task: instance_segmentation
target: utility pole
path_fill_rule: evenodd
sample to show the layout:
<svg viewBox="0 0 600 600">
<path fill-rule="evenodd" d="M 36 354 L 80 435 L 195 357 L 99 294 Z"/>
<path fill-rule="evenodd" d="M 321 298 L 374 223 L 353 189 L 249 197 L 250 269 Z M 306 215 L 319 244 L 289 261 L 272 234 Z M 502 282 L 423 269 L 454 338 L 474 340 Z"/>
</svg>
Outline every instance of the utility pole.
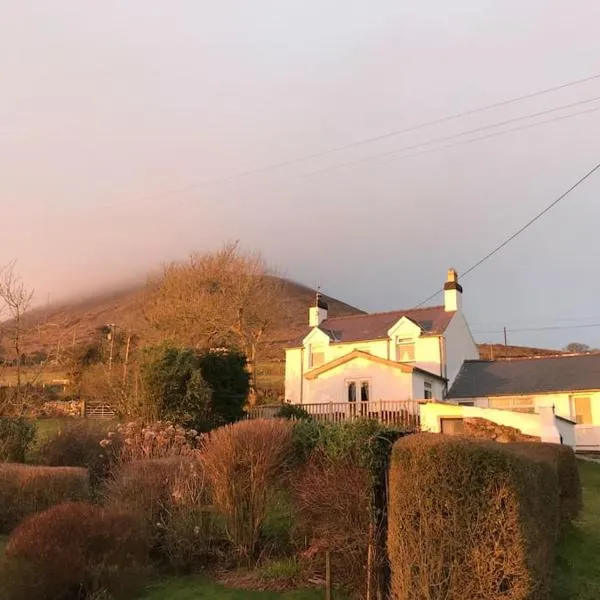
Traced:
<svg viewBox="0 0 600 600">
<path fill-rule="evenodd" d="M 504 337 L 504 345 L 507 346 L 507 328 L 505 325 L 503 329 Z"/>
<path fill-rule="evenodd" d="M 115 324 L 108 324 L 107 327 L 109 327 L 109 335 L 108 333 L 110 343 L 109 358 L 109 371 L 112 370 L 113 357 L 114 347 L 114 342 L 116 326 Z"/>
<path fill-rule="evenodd" d="M 131 335 L 131 330 L 128 330 L 124 362 L 123 371 L 123 385 L 125 385 L 127 376 L 129 356 L 130 352 Z"/>
</svg>

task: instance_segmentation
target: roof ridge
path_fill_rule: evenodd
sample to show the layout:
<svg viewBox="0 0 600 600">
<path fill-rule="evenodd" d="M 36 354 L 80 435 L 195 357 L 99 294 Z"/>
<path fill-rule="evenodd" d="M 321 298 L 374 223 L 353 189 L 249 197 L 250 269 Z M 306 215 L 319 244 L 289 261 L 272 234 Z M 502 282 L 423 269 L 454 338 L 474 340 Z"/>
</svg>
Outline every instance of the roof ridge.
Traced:
<svg viewBox="0 0 600 600">
<path fill-rule="evenodd" d="M 436 309 L 444 309 L 444 305 L 434 305 L 436 306 L 420 307 L 421 308 L 401 309 L 378 312 L 349 315 L 345 315 L 328 317 L 325 321 L 334 319 L 339 320 L 345 319 L 360 318 L 375 316 L 379 316 L 390 315 L 398 313 L 404 313 L 402 314 L 411 313 L 417 311 L 422 311 Z"/>
</svg>

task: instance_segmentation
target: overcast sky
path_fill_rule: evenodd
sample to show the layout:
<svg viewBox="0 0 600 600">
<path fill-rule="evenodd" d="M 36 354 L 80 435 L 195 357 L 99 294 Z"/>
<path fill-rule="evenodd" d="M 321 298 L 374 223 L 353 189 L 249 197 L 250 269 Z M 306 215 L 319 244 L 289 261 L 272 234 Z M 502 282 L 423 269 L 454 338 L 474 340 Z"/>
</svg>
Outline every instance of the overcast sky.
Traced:
<svg viewBox="0 0 600 600">
<path fill-rule="evenodd" d="M 239 177 L 239 173 L 317 153 L 600 73 L 600 3 L 596 0 L 561 1 L 549 0 L 370 1 L 338 0 L 170 1 L 0 0 L 0 263 L 18 258 L 21 275 L 37 290 L 40 302 L 85 293 L 141 276 L 164 262 L 238 238 L 248 248 L 258 249 L 286 275 L 370 311 L 410 307 L 442 286 L 447 267 L 465 270 L 573 184 L 600 159 L 600 110 L 599 78 L 580 85 L 312 159 Z M 474 331 L 600 324 L 600 172 L 507 247 L 463 280 L 465 309 Z M 560 347 L 575 339 L 600 347 L 600 327 L 509 333 L 510 343 Z M 586 100 L 590 102 L 492 129 L 487 126 Z M 476 338 L 497 341 L 502 336 L 493 332 Z M 482 126 L 480 133 L 455 136 Z"/>
</svg>

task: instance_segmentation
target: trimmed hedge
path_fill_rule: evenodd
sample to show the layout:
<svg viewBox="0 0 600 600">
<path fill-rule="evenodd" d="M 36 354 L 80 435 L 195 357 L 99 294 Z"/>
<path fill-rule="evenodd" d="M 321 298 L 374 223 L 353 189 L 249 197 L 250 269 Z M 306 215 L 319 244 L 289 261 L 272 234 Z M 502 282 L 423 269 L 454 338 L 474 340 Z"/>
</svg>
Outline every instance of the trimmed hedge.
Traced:
<svg viewBox="0 0 600 600">
<path fill-rule="evenodd" d="M 124 599 L 133 597 L 145 581 L 149 549 L 148 541 L 136 515 L 120 510 L 108 510 L 96 505 L 79 502 L 73 502 L 55 506 L 44 512 L 31 516 L 16 528 L 10 537 L 0 564 L 0 590 L 3 600 L 79 600 L 83 598 L 105 598 Z"/>
<path fill-rule="evenodd" d="M 552 574 L 559 516 L 557 475 L 554 467 L 546 461 L 531 460 L 495 442 L 484 442 L 433 434 L 417 434 L 398 441 L 394 446 L 390 474 L 388 549 L 391 566 L 392 597 L 398 600 L 540 600 L 548 598 Z"/>
<path fill-rule="evenodd" d="M 47 509 L 54 505 L 71 500 L 89 500 L 90 493 L 88 472 L 86 469 L 71 467 L 53 467 L 33 466 L 14 463 L 0 463 L 0 533 L 8 533 L 25 518 L 30 515 Z"/>
<path fill-rule="evenodd" d="M 522 442 L 507 445 L 507 449 L 514 451 L 535 460 L 547 461 L 556 469 L 558 477 L 560 516 L 562 524 L 567 524 L 576 519 L 582 508 L 582 492 L 577 460 L 574 450 L 567 445 L 548 443 Z"/>
</svg>

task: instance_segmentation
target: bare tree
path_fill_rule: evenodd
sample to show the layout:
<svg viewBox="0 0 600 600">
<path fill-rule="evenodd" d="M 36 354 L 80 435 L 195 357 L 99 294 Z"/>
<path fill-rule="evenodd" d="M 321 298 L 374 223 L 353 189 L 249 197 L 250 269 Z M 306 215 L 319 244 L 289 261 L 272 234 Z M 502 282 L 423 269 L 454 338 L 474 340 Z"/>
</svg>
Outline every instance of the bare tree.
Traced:
<svg viewBox="0 0 600 600">
<path fill-rule="evenodd" d="M 595 351 L 597 350 L 586 344 L 578 342 L 572 342 L 563 348 L 566 351 L 572 353 L 583 353 Z"/>
<path fill-rule="evenodd" d="M 246 254 L 241 252 L 237 243 L 228 243 L 216 252 L 193 254 L 186 263 L 174 263 L 166 266 L 160 280 L 150 282 L 150 297 L 145 309 L 146 317 L 164 339 L 170 339 L 180 343 L 197 347 L 213 347 L 221 345 L 235 345 L 246 354 L 250 376 L 250 404 L 256 402 L 256 388 L 255 384 L 256 364 L 261 345 L 268 331 L 277 326 L 282 314 L 281 293 L 281 280 L 273 275 L 262 256 L 258 253 Z"/>
<path fill-rule="evenodd" d="M 12 262 L 0 268 L 0 300 L 9 319 L 4 326 L 12 345 L 15 355 L 16 376 L 17 380 L 15 393 L 12 402 L 14 409 L 21 411 L 23 403 L 22 392 L 22 351 L 21 344 L 23 332 L 23 316 L 30 309 L 34 291 L 27 288 L 15 271 L 16 262 Z"/>
</svg>

